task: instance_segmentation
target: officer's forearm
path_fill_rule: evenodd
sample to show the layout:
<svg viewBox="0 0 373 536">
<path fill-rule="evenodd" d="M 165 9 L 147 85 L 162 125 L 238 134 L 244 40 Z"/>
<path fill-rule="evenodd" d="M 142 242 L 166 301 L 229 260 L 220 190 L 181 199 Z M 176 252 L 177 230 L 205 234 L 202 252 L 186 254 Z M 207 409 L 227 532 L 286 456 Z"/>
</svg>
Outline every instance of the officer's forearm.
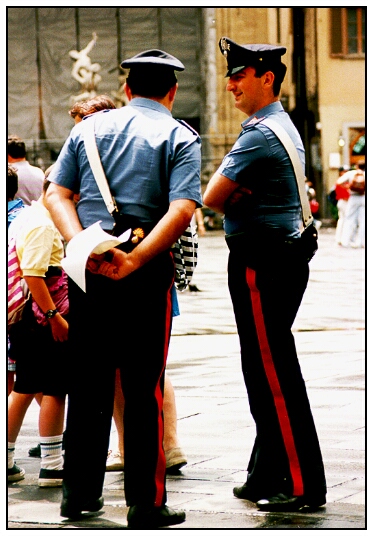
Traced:
<svg viewBox="0 0 373 536">
<path fill-rule="evenodd" d="M 129 255 L 131 261 L 137 269 L 145 264 L 160 253 L 170 248 L 185 230 L 190 223 L 194 212 L 196 203 L 190 200 L 183 199 L 172 202 L 168 211 L 149 234 Z"/>
<path fill-rule="evenodd" d="M 206 206 L 217 212 L 221 213 L 225 213 L 225 202 L 238 187 L 239 185 L 235 182 L 224 176 L 218 173 L 215 173 L 210 180 L 207 186 L 205 193 L 203 197 L 203 201 Z"/>
<path fill-rule="evenodd" d="M 80 222 L 75 208 L 75 204 L 73 200 L 73 192 L 62 187 L 52 183 L 49 187 L 46 193 L 45 202 L 55 224 L 64 239 L 68 242 L 83 229 Z"/>
</svg>

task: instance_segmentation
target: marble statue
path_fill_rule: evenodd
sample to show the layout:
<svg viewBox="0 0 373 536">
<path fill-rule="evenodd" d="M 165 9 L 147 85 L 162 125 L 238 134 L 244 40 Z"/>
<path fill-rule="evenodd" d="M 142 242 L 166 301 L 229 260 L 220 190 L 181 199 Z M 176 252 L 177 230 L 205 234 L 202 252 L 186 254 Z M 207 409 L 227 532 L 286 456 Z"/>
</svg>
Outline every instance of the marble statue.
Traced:
<svg viewBox="0 0 373 536">
<path fill-rule="evenodd" d="M 69 54 L 72 59 L 76 60 L 73 66 L 71 76 L 81 84 L 81 92 L 77 95 L 73 95 L 70 99 L 72 103 L 83 100 L 89 99 L 97 95 L 97 87 L 102 78 L 98 73 L 101 69 L 101 66 L 97 63 L 92 63 L 88 55 L 92 50 L 96 43 L 97 39 L 97 35 L 94 31 L 92 39 L 85 48 L 79 51 L 75 50 L 71 50 Z"/>
</svg>

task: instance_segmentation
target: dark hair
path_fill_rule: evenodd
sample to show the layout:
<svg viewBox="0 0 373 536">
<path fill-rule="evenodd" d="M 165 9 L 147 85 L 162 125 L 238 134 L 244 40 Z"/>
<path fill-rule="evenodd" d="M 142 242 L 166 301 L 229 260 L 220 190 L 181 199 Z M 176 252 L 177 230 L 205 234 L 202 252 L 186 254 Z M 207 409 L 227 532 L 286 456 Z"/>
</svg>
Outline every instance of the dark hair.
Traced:
<svg viewBox="0 0 373 536">
<path fill-rule="evenodd" d="M 172 87 L 177 83 L 177 79 L 174 70 L 169 67 L 148 65 L 145 67 L 132 67 L 126 80 L 127 83 L 133 95 L 136 95 L 144 97 L 152 97 L 161 98 L 165 97 Z"/>
<path fill-rule="evenodd" d="M 80 101 L 74 104 L 74 105 L 69 111 L 69 115 L 73 118 L 78 117 L 82 118 L 87 115 L 92 114 L 99 111 L 107 109 L 114 109 L 116 108 L 115 104 L 111 98 L 105 95 L 99 95 L 97 96 L 85 101 Z"/>
<path fill-rule="evenodd" d="M 9 135 L 8 138 L 8 153 L 12 158 L 17 159 L 25 158 L 26 156 L 26 149 L 24 141 L 22 139 L 15 135 Z"/>
<path fill-rule="evenodd" d="M 264 74 L 269 71 L 273 72 L 274 76 L 273 89 L 274 96 L 276 97 L 280 94 L 281 85 L 284 79 L 287 69 L 286 65 L 281 62 L 279 63 L 272 64 L 265 62 L 262 64 L 257 64 L 254 66 L 255 70 L 255 77 L 260 78 Z"/>
<path fill-rule="evenodd" d="M 8 174 L 7 178 L 6 189 L 7 199 L 14 199 L 15 195 L 18 190 L 18 175 L 16 170 L 12 165 L 8 164 Z"/>
</svg>

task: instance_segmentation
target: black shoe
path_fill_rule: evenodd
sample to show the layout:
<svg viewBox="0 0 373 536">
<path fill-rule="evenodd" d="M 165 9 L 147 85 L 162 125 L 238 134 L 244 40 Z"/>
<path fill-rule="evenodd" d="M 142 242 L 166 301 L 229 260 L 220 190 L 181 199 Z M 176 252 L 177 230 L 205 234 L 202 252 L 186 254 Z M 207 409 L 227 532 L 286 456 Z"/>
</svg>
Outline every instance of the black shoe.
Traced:
<svg viewBox="0 0 373 536">
<path fill-rule="evenodd" d="M 233 488 L 233 493 L 235 497 L 242 499 L 248 500 L 251 502 L 255 503 L 259 500 L 259 496 L 257 492 L 254 492 L 246 483 L 242 485 L 243 486 Z"/>
<path fill-rule="evenodd" d="M 24 469 L 19 467 L 14 463 L 12 468 L 7 470 L 8 478 L 8 482 L 16 482 L 25 478 L 25 471 Z"/>
<path fill-rule="evenodd" d="M 97 512 L 103 508 L 104 504 L 103 496 L 95 500 L 88 501 L 82 505 L 78 505 L 69 500 L 65 498 L 62 499 L 60 514 L 63 518 L 64 517 L 72 519 L 76 519 L 82 516 L 82 512 Z"/>
<path fill-rule="evenodd" d="M 326 500 L 325 496 L 319 498 L 308 498 L 305 496 L 291 496 L 280 493 L 267 499 L 260 499 L 256 504 L 259 509 L 263 511 L 274 512 L 293 512 L 298 511 L 307 506 L 311 509 L 316 509 L 325 504 Z"/>
<path fill-rule="evenodd" d="M 41 456 L 41 447 L 40 442 L 37 446 L 29 449 L 28 454 L 31 457 L 40 458 Z"/>
<path fill-rule="evenodd" d="M 63 480 L 63 469 L 57 470 L 46 469 L 42 468 L 39 473 L 38 486 L 41 487 L 61 487 Z"/>
<path fill-rule="evenodd" d="M 159 507 L 153 507 L 149 508 L 136 505 L 130 507 L 127 517 L 128 528 L 141 529 L 146 529 L 166 527 L 168 526 L 180 524 L 184 522 L 186 517 L 185 512 L 181 511 L 175 511 L 167 506 Z"/>
</svg>

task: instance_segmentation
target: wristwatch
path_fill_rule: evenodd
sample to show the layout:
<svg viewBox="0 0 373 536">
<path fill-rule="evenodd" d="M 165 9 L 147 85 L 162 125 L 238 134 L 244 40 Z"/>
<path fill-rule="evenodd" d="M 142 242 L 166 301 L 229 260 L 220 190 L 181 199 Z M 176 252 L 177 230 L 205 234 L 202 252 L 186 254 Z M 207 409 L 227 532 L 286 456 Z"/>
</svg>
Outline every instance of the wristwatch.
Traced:
<svg viewBox="0 0 373 536">
<path fill-rule="evenodd" d="M 45 314 L 45 317 L 48 319 L 50 319 L 54 317 L 58 312 L 58 310 L 56 309 L 53 310 L 52 309 L 48 310 Z"/>
</svg>

